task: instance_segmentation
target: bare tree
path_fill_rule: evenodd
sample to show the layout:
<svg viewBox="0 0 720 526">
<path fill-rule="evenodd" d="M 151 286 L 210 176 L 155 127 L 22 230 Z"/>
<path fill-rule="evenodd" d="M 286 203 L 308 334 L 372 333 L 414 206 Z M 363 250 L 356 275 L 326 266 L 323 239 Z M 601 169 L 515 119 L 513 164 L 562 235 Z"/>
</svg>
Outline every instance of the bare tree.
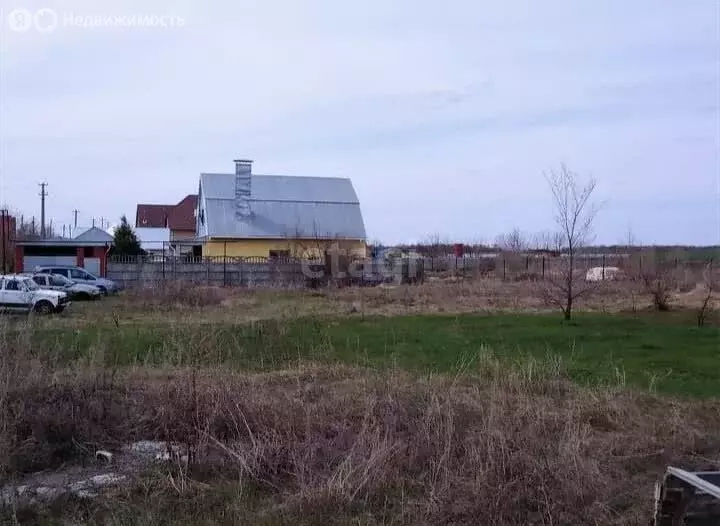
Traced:
<svg viewBox="0 0 720 526">
<path fill-rule="evenodd" d="M 496 244 L 501 250 L 518 253 L 526 251 L 530 247 L 529 236 L 517 228 L 515 228 L 507 233 L 498 235 L 496 239 Z"/>
<path fill-rule="evenodd" d="M 585 272 L 576 270 L 575 263 L 578 251 L 592 240 L 592 227 L 598 208 L 592 200 L 597 181 L 592 177 L 586 181 L 582 180 L 578 174 L 567 169 L 563 164 L 559 170 L 544 174 L 552 194 L 555 220 L 562 243 L 563 255 L 560 266 L 560 276 L 550 276 L 545 294 L 546 301 L 560 307 L 566 320 L 571 319 L 574 301 L 579 297 L 592 291 L 593 285 L 585 281 Z"/>
<path fill-rule="evenodd" d="M 629 226 L 625 236 L 624 244 L 628 252 L 631 253 L 634 248 L 640 245 L 640 244 L 631 226 Z"/>
<path fill-rule="evenodd" d="M 621 267 L 627 279 L 628 288 L 630 295 L 632 312 L 636 312 L 638 296 L 641 290 L 647 289 L 640 276 L 638 270 L 641 266 L 640 259 L 642 258 L 641 245 L 634 233 L 631 226 L 629 226 L 624 239 L 621 240 L 620 245 L 625 249 L 625 261 L 621 260 L 622 264 Z M 633 258 L 638 261 L 633 262 Z"/>
<path fill-rule="evenodd" d="M 17 225 L 17 239 L 24 240 L 37 240 L 42 239 L 42 233 L 40 223 L 34 216 L 29 222 L 22 215 Z M 45 234 L 46 238 L 52 238 L 56 237 L 52 223 L 51 222 L 45 226 Z"/>
<path fill-rule="evenodd" d="M 540 250 L 548 252 L 560 253 L 562 251 L 563 243 L 563 237 L 561 233 L 557 231 L 554 232 L 550 231 L 544 231 L 538 233 L 533 236 L 533 240 L 531 246 L 536 250 Z"/>
<path fill-rule="evenodd" d="M 439 233 L 434 233 L 427 236 L 426 240 L 418 245 L 418 251 L 423 254 L 432 258 L 439 258 L 445 256 L 449 253 L 450 241 Z"/>
<path fill-rule="evenodd" d="M 707 318 L 708 313 L 712 312 L 714 305 L 713 306 L 714 293 L 720 289 L 720 285 L 712 267 L 712 261 L 710 261 L 704 270 L 703 275 L 706 291 L 705 295 L 697 316 L 697 323 L 698 327 L 703 327 Z"/>
</svg>

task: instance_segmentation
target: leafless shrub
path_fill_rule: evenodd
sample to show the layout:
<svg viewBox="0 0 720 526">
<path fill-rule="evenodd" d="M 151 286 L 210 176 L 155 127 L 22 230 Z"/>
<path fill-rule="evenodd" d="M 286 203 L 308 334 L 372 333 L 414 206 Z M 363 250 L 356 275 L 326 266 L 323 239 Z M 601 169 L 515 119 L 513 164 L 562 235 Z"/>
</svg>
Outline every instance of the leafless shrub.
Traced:
<svg viewBox="0 0 720 526">
<path fill-rule="evenodd" d="M 530 245 L 529 236 L 517 228 L 515 228 L 508 233 L 497 236 L 495 243 L 497 247 L 504 251 L 519 253 L 526 251 Z"/>
<path fill-rule="evenodd" d="M 540 232 L 533 235 L 532 240 L 531 247 L 537 250 L 553 253 L 561 253 L 563 248 L 564 241 L 563 236 L 560 232 L 553 232 L 543 231 L 545 232 Z"/>
<path fill-rule="evenodd" d="M 656 251 L 652 249 L 646 249 L 640 253 L 628 264 L 626 272 L 629 280 L 641 288 L 643 292 L 649 296 L 655 310 L 664 312 L 671 309 L 674 294 L 678 292 L 687 292 L 694 289 L 696 285 L 696 277 L 692 272 L 688 271 L 658 257 Z"/>
<path fill-rule="evenodd" d="M 672 293 L 677 287 L 673 274 L 669 271 L 665 270 L 657 270 L 649 271 L 643 272 L 640 276 L 641 281 L 647 293 L 651 295 L 653 304 L 656 310 L 661 311 L 670 311 L 670 301 L 672 297 Z"/>
</svg>

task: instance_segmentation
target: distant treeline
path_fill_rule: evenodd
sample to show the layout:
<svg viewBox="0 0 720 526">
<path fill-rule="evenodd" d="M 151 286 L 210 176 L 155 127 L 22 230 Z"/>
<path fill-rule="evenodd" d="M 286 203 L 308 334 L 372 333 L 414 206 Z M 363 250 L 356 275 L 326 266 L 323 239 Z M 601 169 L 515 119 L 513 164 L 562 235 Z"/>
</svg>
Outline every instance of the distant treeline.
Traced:
<svg viewBox="0 0 720 526">
<path fill-rule="evenodd" d="M 641 252 L 647 253 L 652 252 L 655 257 L 661 259 L 675 259 L 687 261 L 703 261 L 714 260 L 720 262 L 720 245 L 708 246 L 670 245 L 626 246 L 628 245 L 598 245 L 582 247 L 577 249 L 578 254 L 609 255 L 617 255 Z M 415 252 L 430 257 L 437 257 L 450 255 L 454 253 L 456 243 L 423 243 L 388 246 L 379 245 L 371 246 L 371 250 L 375 248 L 380 249 L 395 249 L 405 252 Z M 468 255 L 496 253 L 510 250 L 486 244 L 463 244 L 463 253 Z M 562 249 L 534 248 L 522 249 L 522 253 L 533 254 L 559 255 L 563 253 Z"/>
</svg>

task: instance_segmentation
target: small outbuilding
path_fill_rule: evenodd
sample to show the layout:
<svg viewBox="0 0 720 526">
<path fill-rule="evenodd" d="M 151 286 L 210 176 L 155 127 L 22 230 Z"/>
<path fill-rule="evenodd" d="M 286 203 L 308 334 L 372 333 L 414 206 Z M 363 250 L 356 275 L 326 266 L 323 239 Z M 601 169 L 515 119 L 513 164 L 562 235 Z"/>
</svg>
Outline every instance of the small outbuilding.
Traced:
<svg viewBox="0 0 720 526">
<path fill-rule="evenodd" d="M 84 268 L 89 272 L 98 276 L 105 277 L 107 269 L 108 252 L 112 246 L 113 238 L 109 233 L 97 227 L 93 227 L 72 239 L 61 238 L 49 239 L 17 240 L 15 258 L 17 272 L 31 272 L 36 266 L 59 265 L 72 265 Z"/>
</svg>

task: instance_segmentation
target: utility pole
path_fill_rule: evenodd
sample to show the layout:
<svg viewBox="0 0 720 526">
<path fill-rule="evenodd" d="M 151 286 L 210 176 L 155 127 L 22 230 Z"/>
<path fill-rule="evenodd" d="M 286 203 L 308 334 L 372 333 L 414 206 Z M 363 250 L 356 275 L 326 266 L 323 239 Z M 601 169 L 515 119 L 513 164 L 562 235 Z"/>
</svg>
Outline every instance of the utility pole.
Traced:
<svg viewBox="0 0 720 526">
<path fill-rule="evenodd" d="M 75 209 L 73 210 L 74 220 L 74 228 L 77 229 L 77 223 L 79 210 Z"/>
<path fill-rule="evenodd" d="M 45 199 L 47 195 L 46 188 L 48 184 L 47 182 L 38 183 L 41 188 L 41 191 L 39 195 L 41 196 L 41 238 L 45 239 L 46 235 L 45 226 Z"/>
</svg>

